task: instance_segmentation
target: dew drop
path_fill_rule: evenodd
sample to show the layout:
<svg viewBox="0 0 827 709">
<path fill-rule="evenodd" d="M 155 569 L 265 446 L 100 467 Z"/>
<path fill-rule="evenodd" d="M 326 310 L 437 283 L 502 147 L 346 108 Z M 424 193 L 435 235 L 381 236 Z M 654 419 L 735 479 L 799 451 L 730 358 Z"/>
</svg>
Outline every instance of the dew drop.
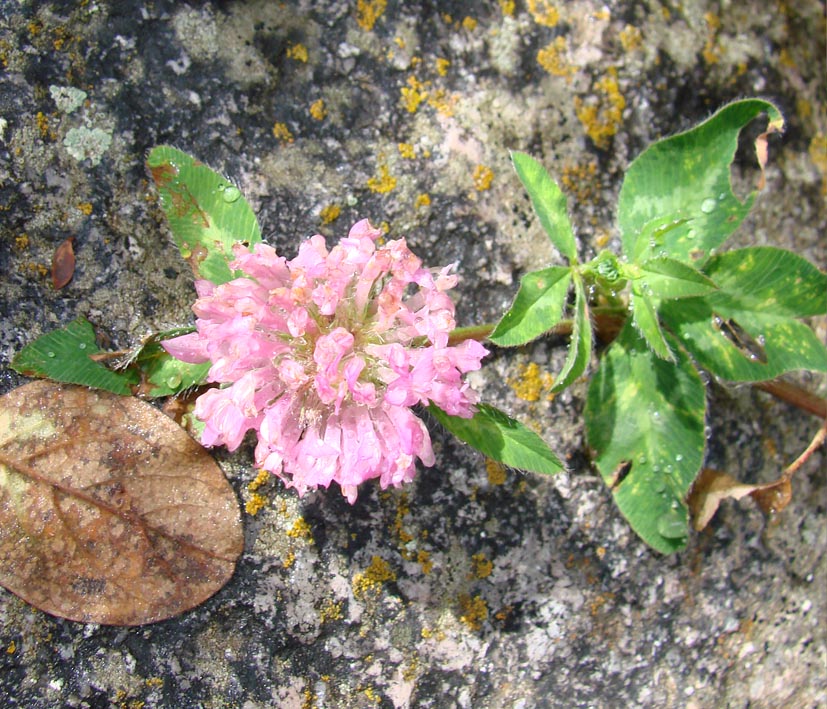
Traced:
<svg viewBox="0 0 827 709">
<path fill-rule="evenodd" d="M 654 487 L 655 492 L 659 494 L 663 494 L 667 489 L 666 482 L 662 479 L 660 479 L 655 482 Z"/>
<path fill-rule="evenodd" d="M 706 214 L 713 212 L 716 207 L 716 200 L 712 199 L 713 198 L 708 198 L 703 201 L 700 207 L 701 211 Z"/>
<path fill-rule="evenodd" d="M 665 467 L 665 471 L 666 473 L 671 475 L 673 472 L 673 467 L 671 464 L 667 464 Z"/>
<path fill-rule="evenodd" d="M 179 386 L 182 380 L 181 376 L 177 374 L 173 374 L 168 377 L 166 381 L 167 386 L 173 389 Z"/>
<path fill-rule="evenodd" d="M 670 539 L 678 539 L 686 536 L 686 523 L 682 516 L 676 511 L 670 511 L 660 516 L 657 521 L 657 529 L 661 536 Z"/>
<path fill-rule="evenodd" d="M 676 454 L 675 459 L 676 462 L 680 462 L 684 459 L 683 458 L 682 454 Z"/>
<path fill-rule="evenodd" d="M 691 229 L 687 232 L 686 237 L 688 239 L 693 239 L 697 236 L 695 230 Z"/>
<path fill-rule="evenodd" d="M 237 187 L 230 185 L 224 189 L 222 194 L 222 198 L 225 203 L 232 203 L 238 200 L 241 195 L 241 191 Z"/>
<path fill-rule="evenodd" d="M 80 344 L 79 342 L 78 348 L 82 350 L 86 349 L 87 345 L 86 343 L 82 342 Z"/>
<path fill-rule="evenodd" d="M 45 354 L 50 358 L 54 358 L 56 356 L 55 352 L 51 351 L 49 351 Z"/>
</svg>

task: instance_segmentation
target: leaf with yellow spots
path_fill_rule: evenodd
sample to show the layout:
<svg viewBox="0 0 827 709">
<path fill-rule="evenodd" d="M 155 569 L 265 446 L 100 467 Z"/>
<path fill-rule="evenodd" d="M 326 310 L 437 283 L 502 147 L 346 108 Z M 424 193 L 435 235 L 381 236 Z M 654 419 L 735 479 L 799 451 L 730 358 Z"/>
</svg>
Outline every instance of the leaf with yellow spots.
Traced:
<svg viewBox="0 0 827 709">
<path fill-rule="evenodd" d="M 526 274 L 522 277 L 519 290 L 512 305 L 500 321 L 490 336 L 491 341 L 500 346 L 516 346 L 524 344 L 542 335 L 559 323 L 562 317 L 571 280 L 571 268 L 556 266 Z"/>
<path fill-rule="evenodd" d="M 539 162 L 525 153 L 512 152 L 512 160 L 519 177 L 530 197 L 533 208 L 539 219 L 542 226 L 552 243 L 563 256 L 572 263 L 577 263 L 576 245 L 572 227 L 568 217 L 566 197 L 555 181 L 550 176 Z"/>
<path fill-rule="evenodd" d="M 734 102 L 724 107 L 706 121 L 686 132 L 655 142 L 633 161 L 625 176 L 618 200 L 618 221 L 622 235 L 623 251 L 630 260 L 645 251 L 638 244 L 647 225 L 671 215 L 680 217 L 673 228 L 665 232 L 660 246 L 664 255 L 687 262 L 702 258 L 721 245 L 739 225 L 751 208 L 756 195 L 754 191 L 743 203 L 732 191 L 730 171 L 741 131 L 764 112 L 769 120 L 766 130 L 755 142 L 758 164 L 762 171 L 767 159 L 767 134 L 783 130 L 784 121 L 777 107 L 764 100 L 750 99 Z"/>
<path fill-rule="evenodd" d="M 704 271 L 719 286 L 719 290 L 706 296 L 665 303 L 660 307 L 664 325 L 677 334 L 700 365 L 717 376 L 732 381 L 764 381 L 794 370 L 803 369 L 827 371 L 827 349 L 811 329 L 798 319 L 827 313 L 827 275 L 795 253 L 772 247 L 753 247 L 728 252 L 712 258 L 705 264 Z"/>
<path fill-rule="evenodd" d="M 673 339 L 666 335 L 675 358 L 674 363 L 658 357 L 652 352 L 631 323 L 629 321 L 604 356 L 589 388 L 585 412 L 588 445 L 593 452 L 594 462 L 606 484 L 610 487 L 617 505 L 638 535 L 653 548 L 663 553 L 671 553 L 685 547 L 688 535 L 688 514 L 685 499 L 702 463 L 704 451 L 705 392 L 703 382 L 689 359 Z"/>
<path fill-rule="evenodd" d="M 260 231 L 255 214 L 236 186 L 188 154 L 168 146 L 157 146 L 151 150 L 147 159 L 147 166 L 159 192 L 161 203 L 176 244 L 184 259 L 190 263 L 196 278 L 202 278 L 220 284 L 231 280 L 233 276 L 228 264 L 233 258 L 232 247 L 239 242 L 244 242 L 251 246 L 261 241 Z"/>
</svg>

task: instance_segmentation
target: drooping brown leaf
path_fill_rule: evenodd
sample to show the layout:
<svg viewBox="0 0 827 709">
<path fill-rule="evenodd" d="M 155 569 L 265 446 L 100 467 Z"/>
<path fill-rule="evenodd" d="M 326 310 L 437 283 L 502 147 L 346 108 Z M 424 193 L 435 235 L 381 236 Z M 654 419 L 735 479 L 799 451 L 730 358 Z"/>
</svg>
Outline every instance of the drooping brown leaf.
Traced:
<svg viewBox="0 0 827 709">
<path fill-rule="evenodd" d="M 137 625 L 165 619 L 198 605 L 219 590 L 230 578 L 243 545 L 239 508 L 231 487 L 210 455 L 169 418 L 139 399 L 37 380 L 0 397 L 0 584 L 47 613 L 79 621 L 118 625 Z"/>
<path fill-rule="evenodd" d="M 785 469 L 777 480 L 761 484 L 748 484 L 742 483 L 726 473 L 712 469 L 704 468 L 694 483 L 689 495 L 688 504 L 693 516 L 694 526 L 697 531 L 704 529 L 714 515 L 722 501 L 727 498 L 738 500 L 748 495 L 752 497 L 766 515 L 781 512 L 792 501 L 792 489 L 791 480 L 793 475 L 827 439 L 827 419 L 803 453 Z"/>
<path fill-rule="evenodd" d="M 51 273 L 53 285 L 55 289 L 60 289 L 67 285 L 71 280 L 73 276 L 75 267 L 75 257 L 73 248 L 75 237 L 69 237 L 58 245 L 53 255 L 52 262 Z"/>
</svg>

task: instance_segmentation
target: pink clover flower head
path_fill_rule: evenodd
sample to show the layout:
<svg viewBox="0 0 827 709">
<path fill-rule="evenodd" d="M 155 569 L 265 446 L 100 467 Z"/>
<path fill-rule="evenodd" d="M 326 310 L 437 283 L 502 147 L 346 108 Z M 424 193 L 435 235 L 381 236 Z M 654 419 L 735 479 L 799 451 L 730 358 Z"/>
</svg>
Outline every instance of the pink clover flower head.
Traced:
<svg viewBox="0 0 827 709">
<path fill-rule="evenodd" d="M 432 402 L 450 414 L 471 418 L 479 397 L 462 378 L 465 373 L 479 369 L 487 350 L 475 340 L 449 345 L 449 332 L 455 327 L 454 306 L 446 292 L 458 282 L 452 266 L 435 271 L 427 270 L 402 238 L 377 245 L 381 232 L 364 220 L 353 226 L 348 235 L 329 251 L 319 234 L 302 243 L 295 259 L 287 261 L 267 245 L 257 243 L 251 251 L 239 243 L 231 267 L 244 275 L 221 285 L 197 281 L 196 332 L 165 341 L 163 345 L 171 355 L 186 362 L 211 362 L 208 380 L 220 384 L 198 398 L 194 413 L 205 425 L 200 439 L 207 446 L 225 445 L 235 451 L 249 430 L 257 431 L 256 465 L 274 473 L 300 494 L 335 481 L 350 502 L 356 501 L 358 484 L 378 477 L 383 488 L 412 480 L 417 458 L 428 467 L 435 461 L 428 431 L 410 407 Z"/>
</svg>

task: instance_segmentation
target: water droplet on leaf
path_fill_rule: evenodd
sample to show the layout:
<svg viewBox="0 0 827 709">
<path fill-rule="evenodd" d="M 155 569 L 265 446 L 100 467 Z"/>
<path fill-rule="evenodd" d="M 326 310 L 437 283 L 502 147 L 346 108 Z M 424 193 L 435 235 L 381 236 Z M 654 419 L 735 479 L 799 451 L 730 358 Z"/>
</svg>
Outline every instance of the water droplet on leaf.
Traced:
<svg viewBox="0 0 827 709">
<path fill-rule="evenodd" d="M 49 351 L 46 353 L 48 358 L 53 358 L 56 356 L 55 352 L 51 351 Z"/>
<path fill-rule="evenodd" d="M 670 539 L 678 539 L 686 536 L 686 523 L 682 516 L 676 511 L 671 511 L 665 513 L 658 518 L 657 523 L 657 529 L 661 536 Z"/>
<path fill-rule="evenodd" d="M 166 381 L 167 386 L 172 389 L 178 387 L 181 383 L 182 379 L 179 374 L 173 374 L 168 377 Z"/>
<path fill-rule="evenodd" d="M 86 349 L 87 346 L 86 343 L 82 342 L 80 344 L 79 342 L 78 348 L 82 350 Z"/>
<path fill-rule="evenodd" d="M 716 207 L 716 202 L 713 198 L 708 198 L 703 201 L 700 207 L 701 211 L 706 214 L 713 212 Z"/>
<path fill-rule="evenodd" d="M 232 203 L 238 200 L 241 196 L 241 191 L 236 187 L 231 185 L 226 187 L 223 191 L 222 198 L 225 203 Z"/>
</svg>

